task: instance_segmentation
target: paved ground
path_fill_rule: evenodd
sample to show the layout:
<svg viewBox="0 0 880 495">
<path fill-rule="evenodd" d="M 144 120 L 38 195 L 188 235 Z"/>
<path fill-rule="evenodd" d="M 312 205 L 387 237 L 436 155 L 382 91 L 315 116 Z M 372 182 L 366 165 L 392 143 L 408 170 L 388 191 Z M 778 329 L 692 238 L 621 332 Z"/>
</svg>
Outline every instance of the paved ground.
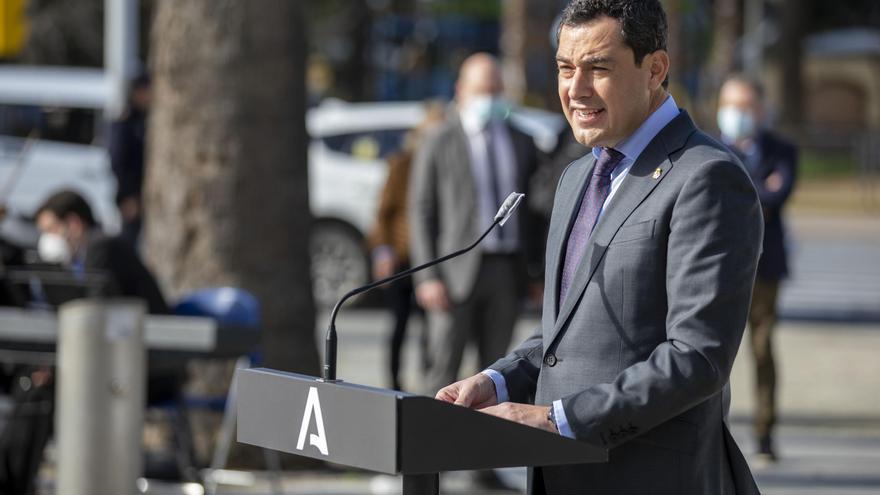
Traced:
<svg viewBox="0 0 880 495">
<path fill-rule="evenodd" d="M 806 216 L 801 215 L 790 218 L 788 242 L 791 258 L 791 277 L 780 296 L 780 312 L 786 317 L 793 319 L 836 321 L 869 321 L 880 322 L 880 218 L 860 217 Z"/>
</svg>

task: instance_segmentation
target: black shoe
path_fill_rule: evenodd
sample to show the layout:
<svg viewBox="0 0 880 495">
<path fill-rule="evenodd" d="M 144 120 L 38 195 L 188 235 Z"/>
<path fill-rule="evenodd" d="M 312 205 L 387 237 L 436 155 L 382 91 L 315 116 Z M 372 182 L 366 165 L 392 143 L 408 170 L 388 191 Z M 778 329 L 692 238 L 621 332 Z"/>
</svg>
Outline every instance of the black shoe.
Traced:
<svg viewBox="0 0 880 495">
<path fill-rule="evenodd" d="M 774 450 L 773 447 L 772 437 L 768 435 L 758 439 L 758 450 L 755 457 L 757 461 L 764 464 L 768 464 L 776 462 L 778 459 Z"/>
</svg>

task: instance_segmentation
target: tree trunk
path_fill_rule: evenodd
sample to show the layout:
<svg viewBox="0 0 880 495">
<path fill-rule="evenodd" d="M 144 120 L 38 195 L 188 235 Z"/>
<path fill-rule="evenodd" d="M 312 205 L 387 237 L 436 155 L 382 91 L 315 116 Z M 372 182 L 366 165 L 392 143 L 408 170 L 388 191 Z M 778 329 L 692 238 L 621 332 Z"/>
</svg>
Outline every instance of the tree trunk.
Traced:
<svg viewBox="0 0 880 495">
<path fill-rule="evenodd" d="M 283 0 L 252 1 L 248 0 L 159 0 L 151 40 L 151 64 L 153 69 L 155 101 L 149 129 L 148 168 L 145 191 L 147 255 L 169 295 L 176 296 L 199 287 L 227 285 L 241 287 L 255 294 L 261 303 L 264 364 L 274 368 L 317 374 L 318 360 L 314 337 L 314 307 L 311 290 L 307 244 L 310 222 L 307 182 L 307 138 L 304 124 L 305 102 L 304 69 L 307 46 L 300 3 Z"/>
<path fill-rule="evenodd" d="M 715 128 L 715 107 L 717 103 L 717 96 L 720 86 L 729 74 L 737 69 L 736 49 L 741 33 L 741 19 L 740 2 L 736 0 L 716 0 L 712 8 L 712 44 L 707 65 L 701 76 L 700 88 L 698 92 L 698 104 L 693 107 L 695 117 L 698 122 L 711 128 Z"/>
<path fill-rule="evenodd" d="M 781 22 L 781 30 L 779 67 L 781 72 L 780 85 L 778 93 L 781 97 L 780 120 L 781 127 L 787 134 L 796 135 L 803 129 L 803 114 L 804 98 L 802 70 L 802 61 L 803 57 L 802 42 L 806 28 L 805 23 L 808 17 L 809 4 L 795 0 L 782 0 L 780 4 Z"/>
<path fill-rule="evenodd" d="M 507 0 L 502 5 L 502 15 L 501 24 L 502 30 L 500 42 L 502 57 L 502 65 L 506 94 L 513 101 L 522 103 L 526 93 L 526 66 L 527 62 L 526 41 L 528 26 L 528 0 Z"/>
</svg>

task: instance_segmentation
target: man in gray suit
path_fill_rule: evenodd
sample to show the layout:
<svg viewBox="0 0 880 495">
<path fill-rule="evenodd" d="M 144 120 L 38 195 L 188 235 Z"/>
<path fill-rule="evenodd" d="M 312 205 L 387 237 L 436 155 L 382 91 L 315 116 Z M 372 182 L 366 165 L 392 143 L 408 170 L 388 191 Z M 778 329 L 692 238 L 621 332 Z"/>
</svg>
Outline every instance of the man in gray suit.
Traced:
<svg viewBox="0 0 880 495">
<path fill-rule="evenodd" d="M 410 183 L 410 226 L 412 262 L 417 265 L 469 245 L 489 226 L 497 209 L 510 192 L 524 190 L 537 165 L 537 152 L 532 139 L 508 123 L 509 106 L 501 99 L 502 83 L 497 60 L 489 54 L 477 53 L 463 61 L 456 87 L 456 111 L 440 129 L 427 137 L 414 162 Z M 428 393 L 432 394 L 456 379 L 464 348 L 468 340 L 476 341 L 481 366 L 487 366 L 506 353 L 517 316 L 520 297 L 529 277 L 537 278 L 542 267 L 540 235 L 536 231 L 535 215 L 527 213 L 499 229 L 495 229 L 475 251 L 416 275 L 416 298 L 427 311 L 430 361 L 425 383 Z"/>
<path fill-rule="evenodd" d="M 758 197 L 743 166 L 729 151 L 695 127 L 687 112 L 679 109 L 665 88 L 670 61 L 666 49 L 666 18 L 659 0 L 574 0 L 562 14 L 557 55 L 559 93 L 564 112 L 577 139 L 594 151 L 570 165 L 559 181 L 546 248 L 546 280 L 542 323 L 533 336 L 485 371 L 440 390 L 438 398 L 609 448 L 609 463 L 533 468 L 530 478 L 531 493 L 654 494 L 757 494 L 753 477 L 726 424 L 729 396 L 728 378 L 744 329 L 760 250 L 763 225 Z"/>
</svg>

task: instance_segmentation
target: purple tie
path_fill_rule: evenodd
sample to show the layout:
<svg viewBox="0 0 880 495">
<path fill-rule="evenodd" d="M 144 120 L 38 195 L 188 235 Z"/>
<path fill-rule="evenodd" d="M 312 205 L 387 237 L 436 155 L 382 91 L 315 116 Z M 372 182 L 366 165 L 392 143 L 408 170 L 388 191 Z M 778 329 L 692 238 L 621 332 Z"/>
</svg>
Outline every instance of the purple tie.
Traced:
<svg viewBox="0 0 880 495">
<path fill-rule="evenodd" d="M 587 247 L 590 236 L 597 219 L 610 190 L 612 172 L 624 157 L 623 154 L 611 148 L 603 148 L 597 160 L 581 203 L 578 215 L 568 237 L 560 286 L 560 304 L 564 301 L 568 290 Z"/>
</svg>

